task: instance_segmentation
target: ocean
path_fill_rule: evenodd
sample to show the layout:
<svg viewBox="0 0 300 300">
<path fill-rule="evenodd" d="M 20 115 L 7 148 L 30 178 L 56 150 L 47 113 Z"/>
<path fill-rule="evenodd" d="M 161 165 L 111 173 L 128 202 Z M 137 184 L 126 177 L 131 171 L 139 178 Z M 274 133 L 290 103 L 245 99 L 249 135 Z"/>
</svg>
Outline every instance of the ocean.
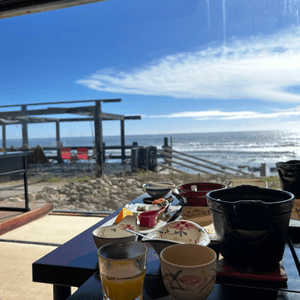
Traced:
<svg viewBox="0 0 300 300">
<path fill-rule="evenodd" d="M 194 156 L 235 169 L 244 166 L 241 170 L 246 171 L 250 171 L 261 166 L 262 163 L 266 164 L 267 175 L 277 175 L 276 170 L 271 173 L 271 169 L 276 167 L 275 163 L 281 161 L 286 161 L 294 159 L 299 159 L 300 153 L 300 131 L 250 131 L 246 132 L 223 132 L 201 133 L 179 134 L 161 134 L 127 135 L 125 139 L 125 145 L 132 145 L 133 142 L 137 142 L 139 146 L 155 146 L 160 150 L 164 142 L 164 137 L 168 138 L 169 145 L 172 144 L 173 149 Z M 93 136 L 89 137 L 62 137 L 63 146 L 93 146 Z M 55 138 L 29 138 L 29 146 L 34 147 L 39 144 L 44 147 L 49 146 L 55 147 L 56 143 Z M 120 145 L 120 136 L 104 136 L 103 139 L 106 145 Z M 13 146 L 18 147 L 22 146 L 22 139 L 7 139 L 7 147 Z M 180 169 L 192 173 L 198 173 L 198 172 L 179 165 L 173 165 Z M 106 155 L 120 153 L 116 150 L 107 150 Z M 130 156 L 130 150 L 126 153 Z M 119 162 L 111 160 L 107 162 Z"/>
</svg>

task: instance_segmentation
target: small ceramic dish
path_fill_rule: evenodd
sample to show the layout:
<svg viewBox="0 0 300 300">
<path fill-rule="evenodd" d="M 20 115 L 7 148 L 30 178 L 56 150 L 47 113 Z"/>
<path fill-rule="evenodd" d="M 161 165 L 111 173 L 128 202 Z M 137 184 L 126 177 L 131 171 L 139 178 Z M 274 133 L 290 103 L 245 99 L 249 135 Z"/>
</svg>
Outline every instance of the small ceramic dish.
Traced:
<svg viewBox="0 0 300 300">
<path fill-rule="evenodd" d="M 192 221 L 182 220 L 178 220 L 176 221 L 170 222 L 151 233 L 147 234 L 147 238 L 143 238 L 142 241 L 150 243 L 153 247 L 159 256 L 162 250 L 167 247 L 171 245 L 178 244 L 195 244 L 203 246 L 206 246 L 210 244 L 210 239 L 208 235 L 204 229 L 200 226 Z"/>
<path fill-rule="evenodd" d="M 146 183 L 142 185 L 142 189 L 152 197 L 155 198 L 161 198 L 165 196 L 171 192 L 171 191 L 175 186 L 175 184 L 168 182 L 165 182 L 161 183 L 156 183 L 158 184 L 152 183 Z"/>
<path fill-rule="evenodd" d="M 169 203 L 166 199 L 166 203 L 165 201 L 164 205 L 160 204 L 148 205 L 144 204 L 140 204 L 126 205 L 125 207 L 129 210 L 135 215 L 137 216 L 141 213 L 148 211 L 159 211 L 160 209 L 165 207 L 165 211 L 163 212 L 167 212 L 167 211 L 169 207 Z"/>
<path fill-rule="evenodd" d="M 145 227 L 152 228 L 156 226 L 158 222 L 159 218 L 164 212 L 166 209 L 166 207 L 162 208 L 158 209 L 160 210 L 150 210 L 143 212 L 138 215 L 138 218 L 140 222 L 140 226 Z"/>
<path fill-rule="evenodd" d="M 93 236 L 94 241 L 98 249 L 99 248 L 105 244 L 115 242 L 129 242 L 136 241 L 137 237 L 135 234 L 125 231 L 125 229 L 129 229 L 133 231 L 138 231 L 137 221 L 137 217 L 135 216 L 126 216 L 125 218 L 121 220 L 118 224 L 109 226 L 101 227 L 98 228 L 94 230 L 92 234 Z"/>
</svg>

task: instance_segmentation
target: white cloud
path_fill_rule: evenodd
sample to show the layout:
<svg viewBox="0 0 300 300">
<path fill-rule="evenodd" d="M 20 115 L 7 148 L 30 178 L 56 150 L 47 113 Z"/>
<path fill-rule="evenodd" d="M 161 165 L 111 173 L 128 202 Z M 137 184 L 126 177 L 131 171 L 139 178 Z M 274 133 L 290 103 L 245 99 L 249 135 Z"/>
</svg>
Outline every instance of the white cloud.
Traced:
<svg viewBox="0 0 300 300">
<path fill-rule="evenodd" d="M 208 120 L 212 119 L 225 120 L 250 119 L 268 119 L 287 118 L 300 115 L 300 106 L 289 109 L 284 110 L 280 110 L 276 109 L 276 111 L 271 113 L 263 113 L 252 111 L 246 111 L 226 112 L 217 110 L 201 111 L 192 111 L 176 113 L 165 115 L 143 115 L 142 118 L 193 118 L 199 120 Z"/>
<path fill-rule="evenodd" d="M 283 32 L 267 37 L 253 37 L 247 40 L 237 40 L 227 44 L 227 47 L 208 47 L 200 51 L 175 54 L 132 70 L 120 71 L 109 69 L 100 70 L 88 77 L 77 81 L 77 83 L 84 85 L 91 89 L 107 92 L 145 95 L 168 96 L 179 98 L 212 99 L 254 99 L 279 102 L 300 102 L 300 94 L 295 94 L 288 91 L 289 87 L 300 85 L 300 41 L 298 31 L 292 29 L 288 32 Z"/>
</svg>

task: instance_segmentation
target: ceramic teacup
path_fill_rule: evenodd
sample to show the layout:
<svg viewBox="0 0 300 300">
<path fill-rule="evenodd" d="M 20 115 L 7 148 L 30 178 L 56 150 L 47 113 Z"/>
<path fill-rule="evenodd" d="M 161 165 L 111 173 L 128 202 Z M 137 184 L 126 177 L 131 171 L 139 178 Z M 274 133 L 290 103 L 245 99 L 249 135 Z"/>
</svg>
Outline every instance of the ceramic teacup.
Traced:
<svg viewBox="0 0 300 300">
<path fill-rule="evenodd" d="M 165 248 L 160 254 L 161 270 L 163 278 L 163 281 L 167 290 L 174 299 L 183 300 L 202 300 L 207 298 L 213 289 L 216 277 L 217 257 L 215 251 L 205 246 L 189 244 L 178 244 Z"/>
</svg>

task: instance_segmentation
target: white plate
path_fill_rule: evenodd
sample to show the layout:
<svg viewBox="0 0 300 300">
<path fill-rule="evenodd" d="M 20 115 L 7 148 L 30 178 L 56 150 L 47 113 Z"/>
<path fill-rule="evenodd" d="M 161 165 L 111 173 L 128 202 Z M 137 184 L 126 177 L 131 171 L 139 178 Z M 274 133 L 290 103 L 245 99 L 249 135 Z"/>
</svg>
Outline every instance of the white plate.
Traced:
<svg viewBox="0 0 300 300">
<path fill-rule="evenodd" d="M 139 226 L 139 232 L 145 234 L 147 234 L 166 224 L 175 213 L 183 207 L 181 206 L 174 206 L 170 205 L 168 211 L 168 213 L 164 214 L 157 224 L 157 225 L 152 228 L 145 227 Z M 126 205 L 125 207 L 130 210 L 134 212 L 137 208 L 139 206 L 151 206 L 153 205 L 141 204 L 136 204 L 138 203 L 131 205 Z M 100 226 L 100 227 L 104 227 L 108 226 L 113 225 L 117 217 L 117 216 L 113 218 Z"/>
<path fill-rule="evenodd" d="M 129 204 L 125 205 L 125 209 L 126 208 L 130 210 L 136 215 L 143 212 L 153 210 L 158 210 L 161 208 L 157 205 L 149 204 L 140 204 L 134 203 L 136 204 Z M 144 210 L 138 210 L 138 207 L 144 207 Z"/>
</svg>

